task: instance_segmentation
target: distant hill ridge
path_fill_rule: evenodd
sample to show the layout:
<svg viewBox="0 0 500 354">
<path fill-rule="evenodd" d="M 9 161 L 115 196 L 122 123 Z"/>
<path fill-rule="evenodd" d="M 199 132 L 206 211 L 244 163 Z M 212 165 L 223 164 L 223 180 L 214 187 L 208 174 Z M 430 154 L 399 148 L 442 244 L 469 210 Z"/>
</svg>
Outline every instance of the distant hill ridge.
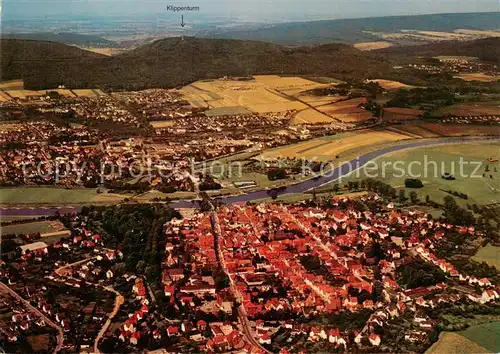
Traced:
<svg viewBox="0 0 500 354">
<path fill-rule="evenodd" d="M 394 57 L 395 56 L 435 56 L 439 55 L 460 56 L 465 56 L 478 57 L 480 60 L 500 63 L 500 37 L 494 38 L 487 38 L 464 42 L 450 41 L 415 46 L 393 47 L 376 50 L 374 52 Z"/>
<path fill-rule="evenodd" d="M 303 74 L 332 75 L 343 77 L 352 75 L 361 76 L 369 76 L 388 70 L 391 62 L 381 57 L 360 51 L 348 45 L 332 44 L 315 47 L 302 47 L 290 48 L 262 42 L 219 39 L 204 39 L 187 37 L 162 39 L 117 56 L 108 57 L 84 51 L 57 43 L 14 40 L 2 40 L 1 74 L 3 80 L 23 77 L 26 88 L 41 89 L 65 85 L 72 88 L 89 87 L 137 89 L 149 87 L 175 87 L 203 79 L 218 78 L 224 76 L 239 76 L 259 74 Z M 51 55 L 38 55 L 51 51 Z"/>
<path fill-rule="evenodd" d="M 73 45 L 79 45 L 88 47 L 111 48 L 115 48 L 120 47 L 118 43 L 108 40 L 98 36 L 68 32 L 60 32 L 56 33 L 50 32 L 38 32 L 34 33 L 3 33 L 0 38 L 11 39 L 38 40 L 41 41 L 50 41 Z"/>
<path fill-rule="evenodd" d="M 426 46 L 391 48 L 369 52 L 363 52 L 349 45 L 336 43 L 314 46 L 290 47 L 254 41 L 186 37 L 162 39 L 117 56 L 109 57 L 86 51 L 71 46 L 50 42 L 4 39 L 0 41 L 2 54 L 0 58 L 1 67 L 0 80 L 23 78 L 27 89 L 44 89 L 64 85 L 70 88 L 80 88 L 97 87 L 104 89 L 121 89 L 134 90 L 155 87 L 173 88 L 203 79 L 213 79 L 225 76 L 247 76 L 259 74 L 310 75 L 329 76 L 341 79 L 354 79 L 380 78 L 391 71 L 402 55 L 458 55 L 477 56 L 489 60 L 494 59 L 500 48 L 500 37 L 467 42 L 449 42 Z"/>
<path fill-rule="evenodd" d="M 411 29 L 425 31 L 453 31 L 457 29 L 488 30 L 495 30 L 500 29 L 500 12 L 490 12 L 486 13 L 457 13 L 399 16 L 376 17 L 366 18 L 328 20 L 274 24 L 261 28 L 249 30 L 236 30 L 212 31 L 204 36 L 208 37 L 227 38 L 264 41 L 278 44 L 295 45 L 318 44 L 332 42 L 354 43 L 370 41 L 381 40 L 380 37 L 367 33 L 371 31 L 392 32 Z"/>
</svg>

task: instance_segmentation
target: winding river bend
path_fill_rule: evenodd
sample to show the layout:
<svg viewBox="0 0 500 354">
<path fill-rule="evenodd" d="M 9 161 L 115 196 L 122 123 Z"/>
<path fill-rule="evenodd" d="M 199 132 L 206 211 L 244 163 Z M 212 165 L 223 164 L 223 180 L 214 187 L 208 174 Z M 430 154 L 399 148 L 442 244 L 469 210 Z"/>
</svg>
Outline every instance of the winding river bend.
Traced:
<svg viewBox="0 0 500 354">
<path fill-rule="evenodd" d="M 403 144 L 395 145 L 362 155 L 338 167 L 319 177 L 299 182 L 281 189 L 277 195 L 302 193 L 314 188 L 318 187 L 346 176 L 352 172 L 364 166 L 371 161 L 386 154 L 412 148 L 427 147 L 442 145 L 467 143 L 476 142 L 500 141 L 500 136 L 493 137 L 475 137 L 443 138 L 413 141 Z M 77 211 L 81 208 L 78 206 L 62 206 L 58 207 L 31 207 L 9 208 L 0 208 L 0 215 L 21 216 L 27 215 L 46 216 L 53 215 L 57 212 L 63 214 Z M 217 202 L 226 204 L 252 202 L 251 201 L 268 198 L 268 190 L 259 190 L 243 194 L 217 198 Z M 170 205 L 175 208 L 186 208 L 195 207 L 198 205 L 197 201 L 174 201 Z"/>
</svg>

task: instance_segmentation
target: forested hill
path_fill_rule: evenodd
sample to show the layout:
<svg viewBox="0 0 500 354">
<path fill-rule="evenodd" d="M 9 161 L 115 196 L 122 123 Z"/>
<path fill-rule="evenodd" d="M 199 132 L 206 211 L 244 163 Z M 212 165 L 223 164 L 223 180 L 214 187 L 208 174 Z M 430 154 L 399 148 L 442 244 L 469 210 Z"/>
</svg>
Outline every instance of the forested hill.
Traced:
<svg viewBox="0 0 500 354">
<path fill-rule="evenodd" d="M 162 39 L 123 54 L 111 57 L 103 56 L 55 43 L 43 42 L 2 40 L 2 46 L 6 43 L 7 55 L 2 55 L 2 80 L 23 77 L 27 88 L 36 89 L 50 88 L 65 85 L 72 88 L 89 87 L 138 89 L 150 87 L 175 87 L 203 79 L 217 78 L 225 76 L 240 76 L 260 74 L 269 74 L 328 75 L 340 78 L 355 77 L 363 78 L 377 76 L 391 68 L 391 63 L 382 56 L 360 51 L 348 45 L 336 44 L 308 47 L 285 47 L 263 42 L 216 39 L 203 39 L 188 37 Z"/>
</svg>

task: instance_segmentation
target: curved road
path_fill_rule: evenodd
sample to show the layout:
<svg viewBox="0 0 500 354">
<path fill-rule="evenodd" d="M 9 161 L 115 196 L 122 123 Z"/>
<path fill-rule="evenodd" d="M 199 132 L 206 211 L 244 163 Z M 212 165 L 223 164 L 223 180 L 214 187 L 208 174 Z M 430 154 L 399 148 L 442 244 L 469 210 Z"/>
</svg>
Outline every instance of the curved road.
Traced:
<svg viewBox="0 0 500 354">
<path fill-rule="evenodd" d="M 449 138 L 441 138 L 421 141 L 417 140 L 408 141 L 408 143 L 390 146 L 361 156 L 359 158 L 352 160 L 317 178 L 302 181 L 287 187 L 279 191 L 277 195 L 302 193 L 325 184 L 336 180 L 364 166 L 369 162 L 377 158 L 389 153 L 412 148 L 426 147 L 450 144 L 456 144 L 468 142 L 495 141 L 500 140 L 500 137 L 471 137 Z M 39 207 L 27 208 L 0 208 L 0 215 L 53 215 L 57 212 L 64 213 L 77 212 L 81 207 L 66 206 L 57 208 L 50 207 L 44 208 Z M 217 198 L 216 200 L 220 203 L 228 204 L 235 203 L 242 203 L 262 199 L 269 197 L 266 190 L 259 190 L 244 194 Z M 170 203 L 173 208 L 188 208 L 198 206 L 197 201 L 177 201 Z"/>
<path fill-rule="evenodd" d="M 62 350 L 64 339 L 63 329 L 55 323 L 36 308 L 32 306 L 29 302 L 23 298 L 16 292 L 2 282 L 0 282 L 0 288 L 2 288 L 19 301 L 23 303 L 26 307 L 32 311 L 40 317 L 50 326 L 56 329 L 58 333 L 57 338 L 57 344 L 53 352 L 53 354 L 57 353 Z"/>
</svg>

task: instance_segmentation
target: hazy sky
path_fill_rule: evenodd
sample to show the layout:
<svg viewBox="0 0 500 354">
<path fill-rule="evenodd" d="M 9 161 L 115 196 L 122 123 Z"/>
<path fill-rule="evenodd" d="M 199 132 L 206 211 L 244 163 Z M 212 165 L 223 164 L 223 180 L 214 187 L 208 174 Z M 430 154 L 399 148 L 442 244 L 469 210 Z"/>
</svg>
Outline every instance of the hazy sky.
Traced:
<svg viewBox="0 0 500 354">
<path fill-rule="evenodd" d="M 150 14 L 161 15 L 168 13 L 165 9 L 167 5 L 187 5 L 200 7 L 200 15 L 231 17 L 254 19 L 268 19 L 274 17 L 285 19 L 338 18 L 349 18 L 375 16 L 414 14 L 455 12 L 479 12 L 500 11 L 500 0 L 340 0 L 325 0 L 321 1 L 313 0 L 299 0 L 295 1 L 285 0 L 259 0 L 255 1 L 243 0 L 222 1 L 200 0 L 65 0 L 0 0 L 2 4 L 3 19 L 16 18 L 70 17 L 79 16 L 123 16 L 146 15 Z"/>
</svg>

